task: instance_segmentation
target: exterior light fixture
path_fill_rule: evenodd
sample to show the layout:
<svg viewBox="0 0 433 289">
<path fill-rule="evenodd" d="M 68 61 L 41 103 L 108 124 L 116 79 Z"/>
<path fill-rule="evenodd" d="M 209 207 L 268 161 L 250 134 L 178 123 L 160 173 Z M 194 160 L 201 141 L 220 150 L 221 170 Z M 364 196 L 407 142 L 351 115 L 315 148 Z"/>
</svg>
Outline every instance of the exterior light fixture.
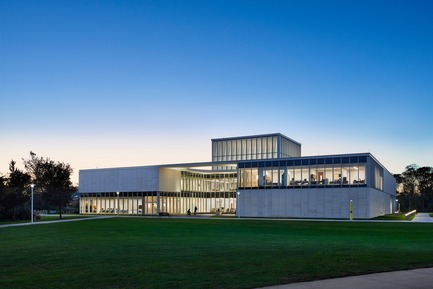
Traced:
<svg viewBox="0 0 433 289">
<path fill-rule="evenodd" d="M 31 215 L 31 222 L 33 225 L 34 221 L 34 212 L 33 214 L 34 206 L 34 190 L 35 184 L 32 184 L 30 185 L 31 189 L 31 213 L 30 211 Z"/>
<path fill-rule="evenodd" d="M 239 219 L 240 217 L 240 194 L 241 194 L 238 190 L 237 195 L 237 215 Z"/>
<path fill-rule="evenodd" d="M 120 206 L 119 196 L 120 192 L 118 191 L 116 192 L 117 196 L 117 216 L 119 216 L 119 210 L 120 212 L 119 204 Z"/>
</svg>

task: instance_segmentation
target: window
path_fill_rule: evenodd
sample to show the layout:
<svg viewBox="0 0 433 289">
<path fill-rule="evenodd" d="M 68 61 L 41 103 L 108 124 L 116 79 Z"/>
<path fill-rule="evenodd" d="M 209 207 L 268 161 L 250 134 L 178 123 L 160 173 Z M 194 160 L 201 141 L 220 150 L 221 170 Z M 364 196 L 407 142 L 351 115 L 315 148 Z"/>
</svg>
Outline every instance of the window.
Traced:
<svg viewBox="0 0 433 289">
<path fill-rule="evenodd" d="M 246 159 L 249 160 L 251 159 L 251 139 L 247 139 L 246 142 Z"/>
<path fill-rule="evenodd" d="M 262 158 L 261 155 L 262 151 L 261 146 L 262 148 L 261 143 L 261 139 L 259 138 L 256 139 L 257 143 L 257 159 L 261 159 Z"/>
<path fill-rule="evenodd" d="M 251 187 L 253 188 L 257 188 L 258 186 L 258 168 L 256 167 L 254 168 L 253 166 L 252 171 L 252 175 L 251 180 L 252 184 Z"/>
<path fill-rule="evenodd" d="M 228 142 L 225 141 L 221 142 L 222 146 L 222 161 L 226 161 L 227 159 L 227 143 Z"/>
<path fill-rule="evenodd" d="M 256 143 L 256 138 L 253 138 L 251 141 L 251 159 L 256 159 L 257 152 Z"/>
<path fill-rule="evenodd" d="M 212 161 L 217 161 L 217 142 L 213 141 L 215 142 L 212 142 Z"/>
<path fill-rule="evenodd" d="M 287 166 L 284 165 L 280 167 L 279 174 L 280 178 L 279 187 L 287 187 L 288 183 L 288 173 Z"/>
<path fill-rule="evenodd" d="M 302 166 L 301 169 L 301 186 L 305 187 L 310 185 L 310 180 L 309 167 L 308 165 L 306 166 Z"/>
<path fill-rule="evenodd" d="M 311 164 L 310 167 L 310 185 L 312 186 L 316 186 L 318 184 L 317 175 L 317 166 L 314 164 Z M 310 164 L 311 162 L 313 160 L 310 160 Z M 315 159 L 314 162 L 315 163 Z"/>
<path fill-rule="evenodd" d="M 295 166 L 294 169 L 294 178 L 292 178 L 291 184 L 297 186 L 301 186 L 302 182 L 302 167 L 300 166 Z"/>
<path fill-rule="evenodd" d="M 351 180 L 350 179 L 350 165 L 346 164 L 343 164 L 342 167 L 342 174 L 341 172 L 342 178 L 342 186 L 347 185 L 349 184 Z M 344 160 L 343 161 L 344 163 Z"/>
<path fill-rule="evenodd" d="M 241 159 L 244 160 L 246 160 L 246 158 L 247 148 L 246 150 L 247 144 L 246 146 L 247 142 L 246 142 L 247 140 L 245 139 L 240 140 L 242 141 L 242 149 L 241 153 L 242 155 Z"/>
<path fill-rule="evenodd" d="M 334 163 L 333 181 L 333 185 L 341 185 L 342 180 L 341 175 L 341 164 L 339 163 Z"/>
</svg>

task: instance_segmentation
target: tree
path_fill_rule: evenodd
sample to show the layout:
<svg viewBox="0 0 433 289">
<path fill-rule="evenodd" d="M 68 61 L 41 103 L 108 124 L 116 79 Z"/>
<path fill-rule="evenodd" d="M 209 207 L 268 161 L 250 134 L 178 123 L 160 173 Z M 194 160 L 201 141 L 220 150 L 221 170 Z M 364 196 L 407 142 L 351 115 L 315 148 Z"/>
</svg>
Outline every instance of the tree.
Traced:
<svg viewBox="0 0 433 289">
<path fill-rule="evenodd" d="M 415 209 L 422 211 L 429 211 L 433 209 L 433 167 L 418 167 L 415 163 L 406 167 L 405 171 L 401 174 L 394 175 L 398 187 L 396 188 L 400 202 L 403 208 L 409 211 Z"/>
<path fill-rule="evenodd" d="M 47 158 L 41 157 L 37 157 L 35 153 L 30 152 L 30 159 L 26 160 L 23 160 L 26 169 L 32 176 L 36 185 L 35 189 L 36 193 L 41 195 L 46 204 L 55 206 L 59 209 L 60 218 L 62 218 L 62 208 L 70 201 L 72 193 L 77 190 L 72 184 L 70 178 L 74 170 L 67 164 L 60 162 L 56 162 Z"/>
<path fill-rule="evenodd" d="M 418 186 L 418 190 L 420 197 L 420 210 L 425 211 L 430 211 L 433 207 L 433 167 L 421 167 L 416 170 L 416 175 Z"/>
<path fill-rule="evenodd" d="M 3 199 L 6 193 L 6 186 L 7 178 L 4 176 L 0 176 L 0 210 L 4 209 Z"/>
<path fill-rule="evenodd" d="M 12 210 L 12 214 L 11 216 L 12 220 L 16 220 L 16 214 L 17 208 L 27 202 L 29 197 L 28 194 L 28 190 L 31 179 L 30 175 L 20 170 L 15 167 L 16 162 L 12 159 L 9 165 L 9 177 L 4 179 L 3 186 L 1 194 L 1 202 L 4 207 L 6 211 Z"/>
<path fill-rule="evenodd" d="M 415 163 L 410 165 L 406 166 L 405 171 L 401 174 L 402 178 L 402 185 L 403 189 L 402 194 L 402 203 L 405 204 L 406 202 L 406 207 L 409 211 L 416 207 L 416 201 L 418 194 L 417 188 L 417 184 L 416 171 L 418 167 Z"/>
<path fill-rule="evenodd" d="M 9 203 L 13 211 L 13 215 L 12 219 L 15 220 L 16 207 L 23 204 L 27 201 L 29 196 L 27 192 L 31 181 L 31 176 L 27 173 L 20 170 L 15 167 L 16 162 L 12 159 L 9 165 L 9 174 L 8 187 L 11 191 L 8 198 Z"/>
</svg>

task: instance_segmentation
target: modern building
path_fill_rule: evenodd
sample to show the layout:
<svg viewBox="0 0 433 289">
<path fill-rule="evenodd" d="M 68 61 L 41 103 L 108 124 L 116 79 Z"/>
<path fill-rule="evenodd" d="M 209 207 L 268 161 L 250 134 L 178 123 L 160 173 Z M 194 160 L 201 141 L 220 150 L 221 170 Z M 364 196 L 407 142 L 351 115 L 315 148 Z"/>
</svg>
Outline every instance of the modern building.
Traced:
<svg viewBox="0 0 433 289">
<path fill-rule="evenodd" d="M 279 133 L 271 134 L 226 138 L 212 139 L 212 162 L 116 168 L 79 170 L 80 214 L 91 214 L 159 215 L 164 214 L 184 215 L 188 213 L 235 214 L 239 217 L 312 218 L 325 218 L 348 219 L 352 210 L 353 218 L 367 219 L 396 211 L 396 183 L 394 177 L 370 153 L 318 156 L 301 156 L 301 144 Z"/>
</svg>

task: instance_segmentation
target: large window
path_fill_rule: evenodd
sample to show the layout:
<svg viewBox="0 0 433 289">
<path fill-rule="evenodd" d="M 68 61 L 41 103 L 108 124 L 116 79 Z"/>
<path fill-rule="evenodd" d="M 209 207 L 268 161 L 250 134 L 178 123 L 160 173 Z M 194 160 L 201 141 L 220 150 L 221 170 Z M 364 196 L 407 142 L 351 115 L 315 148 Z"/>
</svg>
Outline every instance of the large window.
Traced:
<svg viewBox="0 0 433 289">
<path fill-rule="evenodd" d="M 279 134 L 274 135 L 268 135 L 231 139 L 220 139 L 212 141 L 212 161 L 225 161 L 244 160 L 267 159 L 276 159 L 286 157 L 300 157 L 301 153 L 301 145 Z M 219 167 L 220 169 L 224 167 Z"/>
<path fill-rule="evenodd" d="M 353 157 L 330 157 L 306 159 L 292 159 L 276 161 L 259 161 L 240 163 L 238 168 L 239 176 L 238 186 L 240 189 L 249 188 L 297 188 L 314 187 L 357 186 L 367 186 L 366 170 L 367 156 Z M 374 186 L 381 189 L 383 181 L 383 171 L 379 165 L 374 166 Z"/>
</svg>

